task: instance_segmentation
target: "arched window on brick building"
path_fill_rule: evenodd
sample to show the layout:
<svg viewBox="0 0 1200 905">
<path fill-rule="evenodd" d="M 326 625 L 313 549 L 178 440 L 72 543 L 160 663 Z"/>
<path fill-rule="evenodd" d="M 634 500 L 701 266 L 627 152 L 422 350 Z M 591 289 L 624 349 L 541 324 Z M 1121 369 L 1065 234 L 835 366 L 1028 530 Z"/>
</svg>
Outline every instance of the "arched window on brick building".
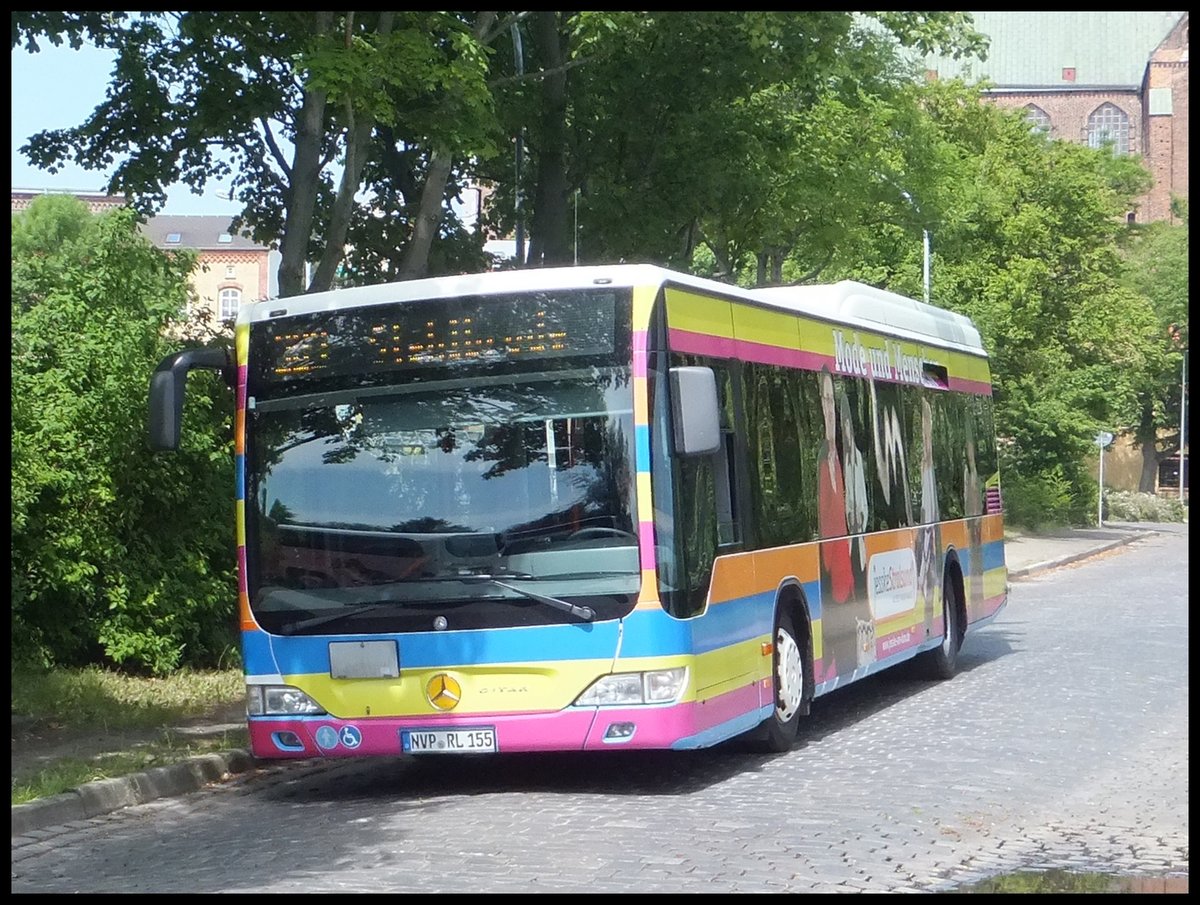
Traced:
<svg viewBox="0 0 1200 905">
<path fill-rule="evenodd" d="M 1051 120 L 1049 115 L 1041 108 L 1034 104 L 1028 104 L 1023 109 L 1026 119 L 1033 130 L 1042 134 L 1049 135 L 1051 131 Z"/>
<path fill-rule="evenodd" d="M 241 291 L 236 288 L 225 288 L 220 291 L 219 302 L 219 312 L 221 320 L 232 320 L 236 318 L 241 301 Z"/>
<path fill-rule="evenodd" d="M 1086 136 L 1088 147 L 1099 148 L 1111 144 L 1114 155 L 1124 155 L 1129 153 L 1130 124 L 1128 115 L 1116 105 L 1106 102 L 1095 109 L 1088 118 Z"/>
</svg>

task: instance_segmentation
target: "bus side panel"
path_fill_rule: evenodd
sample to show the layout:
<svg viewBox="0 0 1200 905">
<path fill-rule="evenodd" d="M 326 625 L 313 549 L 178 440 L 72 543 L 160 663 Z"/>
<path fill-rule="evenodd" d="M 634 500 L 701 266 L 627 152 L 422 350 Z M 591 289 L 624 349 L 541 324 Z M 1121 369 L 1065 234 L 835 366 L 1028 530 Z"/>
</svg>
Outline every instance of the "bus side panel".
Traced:
<svg viewBox="0 0 1200 905">
<path fill-rule="evenodd" d="M 794 546 L 718 557 L 714 564 L 707 605 L 700 615 L 679 621 L 659 608 L 642 607 L 629 616 L 616 672 L 653 668 L 654 658 L 690 652 L 692 673 L 688 695 L 694 694 L 694 707 L 686 719 L 679 720 L 679 713 L 663 710 L 657 717 L 664 723 L 652 732 L 675 748 L 706 747 L 750 730 L 768 716 L 773 707 L 772 642 L 776 604 L 781 584 L 794 583 L 802 592 L 815 622 L 814 641 L 820 656 L 820 592 L 816 572 L 817 554 L 814 545 Z"/>
<path fill-rule="evenodd" d="M 1005 558 L 1003 516 L 999 513 L 984 516 L 980 520 L 980 555 L 977 560 L 972 560 L 982 572 L 980 598 L 977 602 L 973 600 L 968 608 L 968 622 L 973 623 L 993 619 L 1007 603 L 1008 572 Z"/>
</svg>

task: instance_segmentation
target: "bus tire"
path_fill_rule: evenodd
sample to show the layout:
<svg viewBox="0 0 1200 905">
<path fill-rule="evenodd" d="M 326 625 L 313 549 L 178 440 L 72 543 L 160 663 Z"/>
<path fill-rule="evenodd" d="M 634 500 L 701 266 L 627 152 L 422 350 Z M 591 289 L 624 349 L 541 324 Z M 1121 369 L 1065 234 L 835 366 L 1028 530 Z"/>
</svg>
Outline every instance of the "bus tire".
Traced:
<svg viewBox="0 0 1200 905">
<path fill-rule="evenodd" d="M 923 654 L 922 659 L 925 670 L 930 678 L 941 680 L 951 679 L 956 673 L 958 668 L 958 656 L 962 643 L 965 626 L 965 612 L 962 605 L 961 585 L 955 572 L 947 568 L 942 585 L 943 611 L 943 635 L 942 642 L 938 647 Z"/>
<path fill-rule="evenodd" d="M 781 606 L 776 617 L 772 659 L 772 682 L 775 705 L 770 716 L 758 726 L 751 738 L 752 748 L 763 753 L 781 753 L 790 750 L 796 741 L 800 718 L 808 712 L 809 689 L 805 686 L 812 674 L 807 636 L 797 632 L 792 611 L 787 606 Z"/>
</svg>

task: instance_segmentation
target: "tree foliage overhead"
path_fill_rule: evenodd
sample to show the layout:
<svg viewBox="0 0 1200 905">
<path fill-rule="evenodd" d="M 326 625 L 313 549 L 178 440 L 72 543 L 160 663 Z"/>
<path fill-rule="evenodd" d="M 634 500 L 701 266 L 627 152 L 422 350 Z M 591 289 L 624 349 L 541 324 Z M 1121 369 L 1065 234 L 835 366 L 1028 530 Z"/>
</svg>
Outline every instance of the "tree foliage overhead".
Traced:
<svg viewBox="0 0 1200 905">
<path fill-rule="evenodd" d="M 12 45 L 37 50 L 39 40 L 91 43 L 114 52 L 116 60 L 107 98 L 82 125 L 35 134 L 23 149 L 35 163 L 52 169 L 69 161 L 94 169 L 115 167 L 110 191 L 127 194 L 144 214 L 162 205 L 167 186 L 180 181 L 201 192 L 211 181 L 229 185 L 244 206 L 240 219 L 257 241 L 279 244 L 281 295 L 331 287 L 345 254 L 352 281 L 417 276 L 479 264 L 482 232 L 471 249 L 448 212 L 468 181 L 496 183 L 492 223 L 504 231 L 520 223 L 531 228 L 531 264 L 567 263 L 573 254 L 574 224 L 567 207 L 580 189 L 591 260 L 637 257 L 686 267 L 701 240 L 727 258 L 778 250 L 785 239 L 769 211 L 792 204 L 779 175 L 796 157 L 793 141 L 804 111 L 831 89 L 847 101 L 881 82 L 894 45 L 956 53 L 981 46 L 963 13 L 754 12 L 750 13 L 516 12 L 194 12 L 177 13 L 14 12 Z M 517 185 L 504 147 L 519 138 L 529 162 Z M 740 224 L 746 198 L 762 198 L 763 212 Z M 302 284 L 306 261 L 317 264 L 312 284 Z"/>
<path fill-rule="evenodd" d="M 165 333 L 180 330 L 193 256 L 160 253 L 138 230 L 133 213 L 127 209 L 93 217 L 82 203 L 70 196 L 45 196 L 12 219 L 12 647 L 14 660 L 41 665 L 78 665 L 100 661 L 161 673 L 183 664 L 211 666 L 236 643 L 231 446 L 231 394 L 208 375 L 198 373 L 189 388 L 185 449 L 178 457 L 151 456 L 146 443 L 146 386 L 159 359 L 180 340 Z"/>
<path fill-rule="evenodd" d="M 729 280 L 742 261 L 783 251 L 827 224 L 822 213 L 870 191 L 879 178 L 864 165 L 854 172 L 831 172 L 851 154 L 828 149 L 807 125 L 809 113 L 826 98 L 856 111 L 912 75 L 898 58 L 897 47 L 979 51 L 982 39 L 961 13 L 858 14 L 838 12 L 538 13 L 530 40 L 512 50 L 534 77 L 500 80 L 497 104 L 508 134 L 519 137 L 527 158 L 517 183 L 512 158 L 496 157 L 480 166 L 480 175 L 498 186 L 490 224 L 501 234 L 514 232 L 521 220 L 531 226 L 530 265 L 571 263 L 577 210 L 580 261 L 645 260 L 691 270 L 697 249 L 703 247 L 720 262 L 712 275 Z M 509 57 L 502 49 L 497 56 L 497 72 Z M 518 195 L 525 202 L 518 220 Z"/>
<path fill-rule="evenodd" d="M 35 134 L 24 149 L 34 163 L 52 169 L 69 161 L 94 170 L 115 167 L 109 191 L 127 196 L 145 214 L 162 207 L 166 188 L 179 181 L 200 192 L 211 182 L 227 183 L 244 206 L 239 220 L 257 241 L 278 245 L 282 255 L 279 284 L 283 296 L 331 286 L 347 244 L 356 240 L 349 230 L 372 187 L 364 184 L 364 173 L 380 179 L 385 171 L 366 169 L 386 154 L 379 141 L 422 153 L 394 156 L 389 184 L 403 189 L 387 197 L 396 206 L 377 213 L 404 221 L 409 241 L 420 238 L 421 220 L 442 209 L 448 173 L 441 160 L 494 153 L 495 135 L 488 88 L 486 43 L 495 38 L 496 13 L 480 13 L 471 18 L 443 12 L 262 12 L 198 11 L 160 14 L 13 13 L 13 44 L 36 50 L 38 38 L 92 43 L 115 52 L 113 76 L 106 99 L 80 126 Z M 317 263 L 312 285 L 302 283 L 307 261 Z M 407 263 L 413 275 L 423 273 L 424 261 Z"/>
<path fill-rule="evenodd" d="M 1088 466 L 1095 430 L 1135 426 L 1148 462 L 1170 449 L 1180 351 L 1164 329 L 1186 323 L 1186 231 L 1130 230 L 1123 218 L 1150 179 L 1138 160 L 1044 138 L 958 83 L 923 83 L 916 60 L 926 53 L 981 55 L 983 40 L 964 13 L 519 11 L 499 12 L 200 12 L 150 14 L 42 11 L 13 13 L 13 45 L 35 50 L 38 41 L 97 44 L 117 55 L 107 99 L 84 124 L 31 137 L 25 149 L 36 164 L 117 167 L 112 190 L 129 193 L 144 213 L 154 209 L 172 182 L 230 184 L 244 205 L 241 219 L 259 241 L 279 243 L 281 293 L 484 268 L 486 235 L 529 235 L 525 266 L 645 260 L 748 286 L 855 278 L 921 298 L 923 233 L 933 240 L 932 301 L 973 317 L 991 356 L 1008 475 L 1060 486 L 1076 519 L 1094 512 Z M 490 190 L 485 217 L 475 230 L 451 215 L 454 201 L 472 184 Z M 306 261 L 317 264 L 314 282 L 303 285 Z"/>
</svg>

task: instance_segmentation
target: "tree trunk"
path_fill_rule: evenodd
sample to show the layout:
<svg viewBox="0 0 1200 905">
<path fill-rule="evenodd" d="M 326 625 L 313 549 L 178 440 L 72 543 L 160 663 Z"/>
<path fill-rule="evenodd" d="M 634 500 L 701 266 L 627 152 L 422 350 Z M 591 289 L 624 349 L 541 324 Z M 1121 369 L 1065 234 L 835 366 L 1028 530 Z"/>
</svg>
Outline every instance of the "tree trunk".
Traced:
<svg viewBox="0 0 1200 905">
<path fill-rule="evenodd" d="M 570 264 L 575 257 L 568 215 L 568 183 L 566 171 L 566 149 L 567 73 L 564 67 L 566 54 L 565 39 L 560 30 L 560 12 L 538 11 L 535 22 L 539 46 L 544 56 L 542 87 L 542 143 L 538 157 L 538 176 L 531 233 L 529 262 L 532 266 Z"/>
<path fill-rule="evenodd" d="M 297 122 L 292 164 L 288 175 L 287 206 L 280 249 L 281 259 L 278 274 L 280 297 L 295 296 L 305 292 L 304 275 L 311 237 L 321 163 L 320 158 L 324 127 L 326 96 L 323 91 L 306 90 Z M 316 24 L 314 30 L 318 34 L 328 30 L 332 24 L 332 12 L 317 12 L 315 16 Z"/>
<path fill-rule="evenodd" d="M 417 213 L 414 219 L 412 235 L 404 251 L 398 270 L 398 278 L 402 280 L 421 278 L 427 274 L 430 250 L 442 218 L 445 191 L 453 161 L 451 151 L 435 147 L 431 152 Z M 496 17 L 495 12 L 487 11 L 479 13 L 472 30 L 475 39 L 482 42 Z"/>
<path fill-rule="evenodd" d="M 338 268 L 344 258 L 346 239 L 358 189 L 366 159 L 367 148 L 374 128 L 375 119 L 364 112 L 354 110 L 352 100 L 346 101 L 347 113 L 347 129 L 345 163 L 326 235 L 326 242 L 309 291 L 322 291 L 331 288 Z M 376 32 L 381 39 L 389 35 L 392 30 L 395 12 L 381 12 Z"/>
<path fill-rule="evenodd" d="M 405 249 L 398 273 L 398 278 L 404 280 L 421 278 L 427 274 L 430 249 L 443 215 L 443 199 L 452 164 L 452 157 L 447 151 L 435 150 L 431 155 L 417 213 L 414 219 L 412 235 Z"/>
<path fill-rule="evenodd" d="M 1142 463 L 1138 486 L 1139 492 L 1152 493 L 1156 490 L 1158 467 L 1161 455 L 1158 449 L 1153 405 L 1153 401 L 1143 401 L 1139 421 L 1135 434 L 1135 439 L 1140 448 Z"/>
</svg>

